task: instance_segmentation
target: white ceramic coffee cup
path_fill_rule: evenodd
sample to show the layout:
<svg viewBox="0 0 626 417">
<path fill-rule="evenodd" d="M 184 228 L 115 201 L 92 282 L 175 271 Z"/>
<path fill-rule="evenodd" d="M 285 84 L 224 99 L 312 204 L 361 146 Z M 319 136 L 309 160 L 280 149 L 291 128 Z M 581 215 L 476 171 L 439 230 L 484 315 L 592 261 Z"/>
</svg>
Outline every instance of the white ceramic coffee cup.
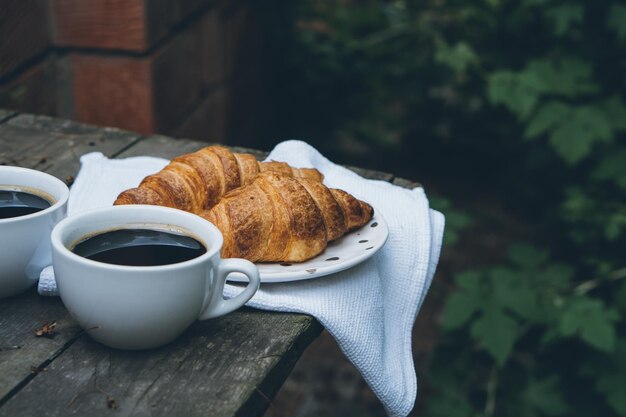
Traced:
<svg viewBox="0 0 626 417">
<path fill-rule="evenodd" d="M 52 206 L 38 212 L 13 218 L 0 219 L 0 298 L 16 295 L 26 290 L 36 282 L 42 269 L 51 264 L 50 234 L 55 224 L 66 216 L 69 190 L 65 183 L 53 176 L 43 172 L 25 168 L 10 166 L 0 166 L 0 190 L 19 191 L 36 195 L 48 201 Z"/>
<path fill-rule="evenodd" d="M 227 314 L 241 307 L 254 295 L 260 284 L 258 269 L 253 263 L 242 259 L 221 259 L 222 234 L 214 225 L 200 217 L 180 210 L 165 207 L 141 205 L 123 205 L 94 210 L 69 217 L 59 223 L 52 232 L 53 263 L 57 284 L 63 303 L 80 325 L 95 340 L 109 346 L 124 349 L 144 349 L 156 347 L 172 341 L 197 319 L 202 320 Z M 188 261 L 160 266 L 126 266 L 99 262 L 82 257 L 71 251 L 76 244 L 89 237 L 108 231 L 128 228 L 159 230 L 185 235 L 194 238 L 204 245 L 208 252 Z M 245 273 L 249 280 L 247 287 L 235 298 L 224 300 L 223 289 L 227 275 L 233 272 Z"/>
</svg>

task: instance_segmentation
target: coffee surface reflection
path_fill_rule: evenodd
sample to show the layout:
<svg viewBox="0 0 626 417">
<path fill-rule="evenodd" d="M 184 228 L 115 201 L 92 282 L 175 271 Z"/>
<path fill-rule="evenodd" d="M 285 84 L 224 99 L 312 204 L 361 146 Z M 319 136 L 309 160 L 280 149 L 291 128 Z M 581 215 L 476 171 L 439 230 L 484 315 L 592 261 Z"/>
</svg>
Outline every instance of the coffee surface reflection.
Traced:
<svg viewBox="0 0 626 417">
<path fill-rule="evenodd" d="M 72 251 L 77 254 L 88 259 L 104 263 L 129 266 L 157 266 L 173 264 L 188 261 L 206 253 L 206 248 L 198 241 L 191 237 L 159 230 L 143 229 L 122 229 L 102 233 L 89 238 L 76 245 Z"/>
<path fill-rule="evenodd" d="M 41 211 L 51 206 L 50 202 L 43 198 L 33 194 L 25 192 L 13 190 L 0 190 L 0 219 L 5 219 L 18 217 L 27 215 Z"/>
</svg>

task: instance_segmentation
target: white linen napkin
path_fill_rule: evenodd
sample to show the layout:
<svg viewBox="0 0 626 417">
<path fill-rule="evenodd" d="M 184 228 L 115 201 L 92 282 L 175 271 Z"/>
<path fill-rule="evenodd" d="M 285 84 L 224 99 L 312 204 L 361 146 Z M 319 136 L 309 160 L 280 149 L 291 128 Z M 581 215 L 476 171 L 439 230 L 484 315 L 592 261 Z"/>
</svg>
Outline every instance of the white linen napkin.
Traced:
<svg viewBox="0 0 626 417">
<path fill-rule="evenodd" d="M 307 143 L 292 140 L 278 144 L 270 154 L 268 160 L 285 161 L 296 167 L 315 167 L 325 175 L 324 183 L 328 186 L 345 190 L 357 197 L 372 204 L 388 223 L 389 237 L 384 247 L 369 260 L 357 266 L 334 275 L 305 281 L 263 285 L 247 305 L 255 308 L 277 311 L 305 313 L 314 316 L 333 336 L 346 356 L 359 370 L 390 416 L 406 416 L 413 408 L 417 392 L 417 382 L 412 355 L 411 339 L 414 321 L 431 283 L 439 258 L 444 226 L 444 215 L 429 208 L 428 201 L 422 188 L 408 190 L 383 181 L 367 180 L 347 169 L 332 163 Z M 168 161 L 162 159 L 146 157 L 110 160 L 97 152 L 81 156 L 81 169 L 72 188 L 68 210 L 70 216 L 78 211 L 112 204 L 121 190 L 136 186 L 145 176 L 160 170 Z M 57 295 L 53 272 L 50 267 L 42 272 L 39 285 L 40 295 Z M 236 295 L 242 288 L 228 284 L 224 289 L 227 297 Z"/>
</svg>

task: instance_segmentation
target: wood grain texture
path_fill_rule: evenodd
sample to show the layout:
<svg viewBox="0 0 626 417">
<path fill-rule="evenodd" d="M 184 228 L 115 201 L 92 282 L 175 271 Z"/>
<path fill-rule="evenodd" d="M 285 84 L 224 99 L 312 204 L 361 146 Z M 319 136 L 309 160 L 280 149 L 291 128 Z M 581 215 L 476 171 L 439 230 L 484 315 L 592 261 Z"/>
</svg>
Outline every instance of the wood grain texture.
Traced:
<svg viewBox="0 0 626 417">
<path fill-rule="evenodd" d="M 59 299 L 39 297 L 33 289 L 19 296 L 0 300 L 0 405 L 23 384 L 37 375 L 31 368 L 45 367 L 48 362 L 62 352 L 80 332 Z M 101 129 L 49 117 L 29 115 L 17 115 L 0 125 L 0 164 L 16 165 L 43 170 L 65 180 L 70 175 L 75 175 L 79 165 L 78 156 L 89 151 L 100 151 L 110 155 L 129 145 L 137 136 L 114 129 Z M 57 321 L 56 335 L 52 338 L 36 337 L 34 332 L 46 322 Z M 0 414 L 4 416 L 4 411 L 0 408 Z"/>
<path fill-rule="evenodd" d="M 423 187 L 421 184 L 407 179 L 401 178 L 396 178 L 393 180 L 393 184 L 398 185 L 405 188 L 412 189 L 418 187 Z"/>
<path fill-rule="evenodd" d="M 34 288 L 18 296 L 0 300 L 0 405 L 4 402 L 7 395 L 35 376 L 37 369 L 44 368 L 49 360 L 62 352 L 67 346 L 81 331 L 58 298 L 39 297 Z M 42 327 L 43 323 L 56 321 L 57 326 L 53 337 L 36 337 L 35 332 Z M 5 414 L 0 407 L 0 414 Z"/>
<path fill-rule="evenodd" d="M 168 346 L 148 351 L 130 352 L 109 349 L 96 343 L 80 332 L 57 298 L 42 298 L 32 291 L 0 302 L 0 416 L 118 415 L 123 416 L 261 416 L 267 407 L 267 399 L 273 397 L 304 350 L 322 331 L 321 325 L 311 316 L 243 309 L 227 316 L 193 324 L 183 336 Z M 170 159 L 181 154 L 195 151 L 208 143 L 198 141 L 157 136 L 142 138 L 135 134 L 114 129 L 104 129 L 49 117 L 20 114 L 0 123 L 0 161 L 46 170 L 61 178 L 76 174 L 79 156 L 94 149 L 110 156 L 154 155 Z M 57 335 L 51 339 L 34 338 L 33 333 L 43 322 L 54 320 L 58 322 Z M 253 153 L 259 159 L 263 159 L 267 153 L 233 146 L 233 151 Z M 365 172 L 365 176 L 380 177 L 380 173 Z M 0 117 L 10 117 L 12 113 L 0 111 Z M 45 367 L 31 373 L 31 367 Z"/>
<path fill-rule="evenodd" d="M 174 342 L 164 347 L 147 351 L 133 352 L 108 349 L 83 336 L 13 397 L 0 409 L 0 413 L 7 416 L 34 415 L 45 417 L 70 415 L 109 416 L 112 412 L 107 403 L 107 396 L 114 399 L 116 405 L 115 416 L 249 416 L 262 415 L 268 404 L 262 397 L 272 397 L 306 346 L 321 333 L 321 327 L 313 318 L 301 315 L 272 313 L 243 309 L 225 317 L 196 323 Z"/>
<path fill-rule="evenodd" d="M 142 156 L 147 155 L 169 159 L 188 153 L 194 152 L 203 147 L 217 144 L 210 142 L 206 142 L 183 138 L 175 138 L 159 135 L 154 135 L 148 137 L 142 138 L 134 145 L 117 155 L 118 158 L 124 158 L 134 156 Z M 265 159 L 268 153 L 254 149 L 235 146 L 231 146 L 221 145 L 227 147 L 234 152 L 253 154 L 259 161 Z"/>
<path fill-rule="evenodd" d="M 118 158 L 124 158 L 136 156 L 143 156 L 147 155 L 161 158 L 170 159 L 183 154 L 194 152 L 203 147 L 211 144 L 189 139 L 174 139 L 170 137 L 159 135 L 153 135 L 141 139 L 136 144 L 117 155 Z"/>
<path fill-rule="evenodd" d="M 21 166 L 45 171 L 63 180 L 70 176 L 75 176 L 79 168 L 79 158 L 82 154 L 94 151 L 98 151 L 108 156 L 112 156 L 129 146 L 138 139 L 138 135 L 112 128 L 98 128 L 70 121 L 43 116 L 21 114 L 0 125 L 0 164 Z"/>
<path fill-rule="evenodd" d="M 385 181 L 390 181 L 394 178 L 393 174 L 388 173 L 384 172 L 366 169 L 358 167 L 350 166 L 345 167 L 349 169 L 364 178 Z"/>
<path fill-rule="evenodd" d="M 17 114 L 15 111 L 7 109 L 0 109 L 0 123 L 2 123 L 9 119 Z"/>
</svg>

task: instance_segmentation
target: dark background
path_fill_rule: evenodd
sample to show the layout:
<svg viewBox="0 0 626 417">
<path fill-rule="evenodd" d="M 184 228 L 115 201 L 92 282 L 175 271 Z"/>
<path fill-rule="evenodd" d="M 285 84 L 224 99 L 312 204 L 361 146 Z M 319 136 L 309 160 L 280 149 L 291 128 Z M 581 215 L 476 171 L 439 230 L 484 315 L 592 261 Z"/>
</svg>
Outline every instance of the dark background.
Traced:
<svg viewBox="0 0 626 417">
<path fill-rule="evenodd" d="M 423 183 L 432 205 L 447 216 L 445 244 L 436 279 L 414 329 L 414 353 L 421 391 L 413 415 L 446 416 L 626 416 L 626 341 L 623 318 L 626 312 L 624 247 L 626 243 L 626 107 L 624 103 L 626 63 L 626 6 L 620 1 L 548 0 L 296 1 L 120 0 L 5 0 L 0 8 L 0 107 L 59 116 L 94 124 L 269 150 L 279 141 L 294 138 L 308 141 L 335 162 L 384 171 Z M 385 415 L 379 403 L 327 333 L 310 346 L 268 411 L 267 416 Z"/>
</svg>

